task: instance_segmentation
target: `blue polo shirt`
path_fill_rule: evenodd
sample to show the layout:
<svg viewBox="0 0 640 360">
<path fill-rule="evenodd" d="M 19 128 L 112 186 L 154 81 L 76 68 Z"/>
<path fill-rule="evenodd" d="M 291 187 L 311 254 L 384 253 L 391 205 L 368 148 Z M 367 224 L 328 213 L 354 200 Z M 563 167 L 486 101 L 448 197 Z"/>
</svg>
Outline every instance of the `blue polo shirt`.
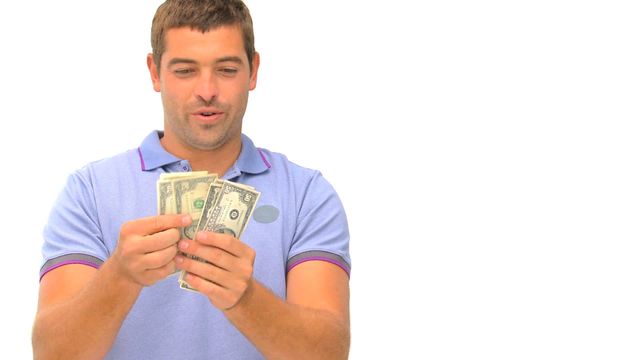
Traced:
<svg viewBox="0 0 640 360">
<path fill-rule="evenodd" d="M 254 277 L 284 300 L 286 293 L 286 274 L 290 269 L 303 262 L 312 260 L 329 262 L 349 273 L 350 267 L 348 226 L 343 207 L 335 191 L 319 172 L 301 167 L 289 161 L 284 155 L 257 148 L 247 136 L 243 135 L 240 157 L 222 178 L 252 186 L 262 193 L 252 218 L 240 239 L 256 251 Z M 161 173 L 191 171 L 190 163 L 167 152 L 159 142 L 163 132 L 153 131 L 139 147 L 110 158 L 92 163 L 72 174 L 54 206 L 44 230 L 43 263 L 40 273 L 41 278 L 55 268 L 69 264 L 82 264 L 98 268 L 115 251 L 122 223 L 156 214 L 156 183 Z M 149 287 L 145 287 L 125 320 L 107 359 L 261 359 L 259 352 L 203 295 L 182 290 L 178 287 L 177 276 L 172 276 Z"/>
</svg>

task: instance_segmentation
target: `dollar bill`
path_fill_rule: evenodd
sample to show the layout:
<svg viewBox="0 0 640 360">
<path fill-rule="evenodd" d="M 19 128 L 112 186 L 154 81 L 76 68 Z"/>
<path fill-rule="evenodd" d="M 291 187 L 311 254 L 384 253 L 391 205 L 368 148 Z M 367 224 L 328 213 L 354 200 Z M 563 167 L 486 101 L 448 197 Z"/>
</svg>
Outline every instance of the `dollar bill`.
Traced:
<svg viewBox="0 0 640 360">
<path fill-rule="evenodd" d="M 203 218 L 208 219 L 209 218 L 213 208 L 213 205 L 217 199 L 217 197 L 220 193 L 224 180 L 216 179 L 212 184 L 211 182 L 207 196 L 202 213 L 197 226 L 197 232 L 203 230 L 200 224 L 204 224 L 207 220 L 203 221 Z M 180 288 L 187 290 L 196 291 L 188 285 L 188 284 L 184 279 L 186 272 L 182 271 L 178 280 Z M 189 258 L 203 262 L 207 261 L 196 256 L 188 256 Z"/>
<path fill-rule="evenodd" d="M 229 234 L 234 237 L 239 238 L 247 225 L 257 202 L 260 196 L 260 192 L 249 186 L 227 181 L 211 183 L 197 227 L 197 231 L 206 231 Z M 194 291 L 184 279 L 187 272 L 182 271 L 179 280 L 180 288 L 188 290 Z"/>
<path fill-rule="evenodd" d="M 211 175 L 216 175 L 214 174 L 210 174 L 209 175 L 207 171 L 197 171 L 193 172 L 184 172 L 168 173 L 164 173 L 160 174 L 160 180 L 171 180 L 180 178 L 193 177 Z"/>
<path fill-rule="evenodd" d="M 260 193 L 252 188 L 241 184 L 230 182 L 224 182 L 214 203 L 211 205 L 212 209 L 204 209 L 202 212 L 207 214 L 207 218 L 200 219 L 199 229 L 206 231 L 228 234 L 238 239 L 246 227 L 260 195 Z"/>
<path fill-rule="evenodd" d="M 205 170 L 197 172 L 171 173 L 161 174 L 157 182 L 157 204 L 158 214 L 190 214 L 193 220 L 192 225 L 180 229 L 180 237 L 193 240 L 197 231 L 209 231 L 230 234 L 238 239 L 246 227 L 261 193 L 250 186 L 218 179 L 217 174 L 208 174 Z M 196 291 L 184 281 L 185 274 L 184 270 L 179 277 L 179 285 L 181 289 Z M 194 256 L 188 256 L 193 259 L 205 262 L 205 260 Z"/>
<path fill-rule="evenodd" d="M 204 225 L 208 220 L 211 216 L 213 211 L 213 207 L 222 188 L 224 181 L 220 180 L 216 180 L 211 184 L 208 192 L 205 201 L 202 213 L 197 226 L 197 231 L 200 231 L 204 230 Z"/>
<path fill-rule="evenodd" d="M 157 204 L 158 214 L 162 215 L 167 214 L 176 214 L 175 206 L 175 202 L 173 188 L 171 181 L 157 181 Z"/>
<path fill-rule="evenodd" d="M 180 229 L 181 238 L 194 239 L 200 216 L 202 212 L 210 185 L 216 180 L 217 175 L 207 175 L 191 177 L 179 178 L 172 180 L 172 185 L 174 192 L 176 214 L 190 214 L 193 220 L 191 225 Z"/>
<path fill-rule="evenodd" d="M 199 219 L 198 200 L 198 190 L 202 191 L 202 197 L 206 196 L 209 183 L 201 186 L 200 182 L 205 181 L 213 182 L 217 178 L 217 174 L 210 174 L 206 171 L 198 171 L 196 172 L 170 173 L 165 173 L 161 174 L 157 183 L 157 205 L 158 215 L 187 213 L 191 215 L 196 225 Z M 188 237 L 185 233 L 190 233 L 189 228 L 180 228 L 180 233 L 182 238 Z M 177 269 L 174 275 L 180 271 Z M 191 183 L 190 179 L 195 179 Z M 175 195 L 179 195 L 179 200 Z"/>
<path fill-rule="evenodd" d="M 174 195 L 174 189 L 172 180 L 177 179 L 182 179 L 192 177 L 204 176 L 208 175 L 208 171 L 199 171 L 195 172 L 171 173 L 162 173 L 157 183 L 157 206 L 158 214 L 162 215 L 165 214 L 177 214 L 176 207 L 176 201 Z"/>
<path fill-rule="evenodd" d="M 203 218 L 207 219 L 210 215 L 205 213 L 205 211 L 211 212 L 212 206 L 216 199 L 224 182 L 223 180 L 217 179 L 212 183 L 211 183 L 208 191 L 206 201 L 205 199 L 204 207 L 197 225 L 196 232 L 203 230 L 200 225 L 203 221 L 202 220 Z M 185 273 L 184 272 L 180 274 L 179 280 L 180 287 L 186 290 L 193 290 L 184 280 Z M 207 261 L 196 256 L 188 255 L 184 255 L 191 258 L 203 262 Z"/>
</svg>

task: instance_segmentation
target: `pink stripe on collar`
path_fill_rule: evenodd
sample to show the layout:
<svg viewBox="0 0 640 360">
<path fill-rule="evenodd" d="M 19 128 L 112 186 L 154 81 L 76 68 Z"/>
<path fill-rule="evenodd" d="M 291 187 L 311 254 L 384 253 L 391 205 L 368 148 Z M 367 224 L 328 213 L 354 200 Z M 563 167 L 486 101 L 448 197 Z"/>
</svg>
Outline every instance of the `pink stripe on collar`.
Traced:
<svg viewBox="0 0 640 360">
<path fill-rule="evenodd" d="M 262 159 L 266 166 L 270 169 L 272 166 L 266 159 L 261 149 L 258 149 L 258 151 Z"/>
<path fill-rule="evenodd" d="M 144 161 L 141 151 L 140 147 L 139 149 L 138 147 L 138 152 L 140 159 L 141 163 L 141 167 L 142 171 L 146 171 L 146 167 Z"/>
</svg>

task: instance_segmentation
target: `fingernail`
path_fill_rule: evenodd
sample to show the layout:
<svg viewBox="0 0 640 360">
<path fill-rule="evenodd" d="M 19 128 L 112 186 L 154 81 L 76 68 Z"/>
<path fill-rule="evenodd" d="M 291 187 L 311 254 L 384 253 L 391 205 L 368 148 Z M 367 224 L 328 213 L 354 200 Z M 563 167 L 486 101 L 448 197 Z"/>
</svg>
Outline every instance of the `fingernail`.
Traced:
<svg viewBox="0 0 640 360">
<path fill-rule="evenodd" d="M 187 226 L 191 224 L 192 220 L 191 216 L 189 215 L 182 217 L 182 224 L 185 226 Z"/>
<path fill-rule="evenodd" d="M 188 242 L 189 241 L 183 240 L 179 242 L 179 247 L 182 251 L 183 250 L 187 249 L 189 245 Z"/>
<path fill-rule="evenodd" d="M 196 236 L 196 239 L 201 241 L 206 239 L 206 234 L 203 232 L 198 232 Z"/>
<path fill-rule="evenodd" d="M 183 257 L 179 255 L 175 257 L 176 263 L 179 264 L 183 263 L 184 261 L 184 257 Z"/>
</svg>

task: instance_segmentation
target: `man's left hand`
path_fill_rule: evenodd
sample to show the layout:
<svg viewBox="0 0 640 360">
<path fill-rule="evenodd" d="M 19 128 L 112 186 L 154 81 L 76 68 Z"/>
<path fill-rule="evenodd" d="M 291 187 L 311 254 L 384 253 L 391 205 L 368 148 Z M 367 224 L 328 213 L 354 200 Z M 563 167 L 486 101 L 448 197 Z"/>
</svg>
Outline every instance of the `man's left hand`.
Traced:
<svg viewBox="0 0 640 360">
<path fill-rule="evenodd" d="M 181 255 L 176 256 L 176 267 L 184 270 L 188 273 L 185 279 L 191 287 L 207 296 L 212 304 L 220 310 L 229 310 L 240 302 L 247 293 L 251 291 L 255 256 L 255 252 L 252 248 L 230 235 L 208 232 L 198 232 L 195 241 L 181 240 L 178 247 L 183 253 L 196 256 L 207 261 L 208 263 L 201 262 Z"/>
</svg>

